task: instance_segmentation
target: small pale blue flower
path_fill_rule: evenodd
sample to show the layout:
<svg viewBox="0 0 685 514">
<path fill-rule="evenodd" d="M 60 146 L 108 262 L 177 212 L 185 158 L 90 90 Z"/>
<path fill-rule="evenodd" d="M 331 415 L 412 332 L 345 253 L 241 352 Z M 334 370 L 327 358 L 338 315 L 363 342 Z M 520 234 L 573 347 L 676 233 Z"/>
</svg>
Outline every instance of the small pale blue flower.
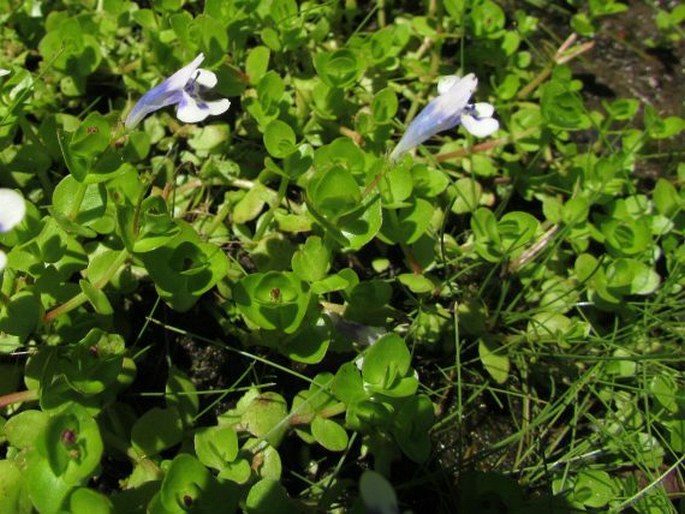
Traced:
<svg viewBox="0 0 685 514">
<path fill-rule="evenodd" d="M 201 94 L 214 87 L 217 82 L 217 76 L 212 72 L 198 67 L 204 59 L 204 54 L 200 53 L 192 62 L 179 70 L 159 85 L 145 93 L 136 104 L 125 120 L 125 128 L 132 129 L 149 114 L 164 107 L 171 105 L 177 105 L 176 114 L 178 119 L 186 123 L 195 123 L 203 120 L 212 115 L 218 115 L 224 113 L 230 107 L 230 101 L 226 99 L 207 101 L 202 98 Z"/>
<path fill-rule="evenodd" d="M 23 220 L 26 212 L 26 207 L 24 199 L 21 195 L 12 189 L 0 188 L 0 233 L 4 233 L 11 230 Z M 5 253 L 0 250 L 0 272 L 5 268 L 7 260 Z"/>
<path fill-rule="evenodd" d="M 482 103 L 470 104 L 469 101 L 475 90 L 478 82 L 474 74 L 469 74 L 462 78 L 454 75 L 443 77 L 438 84 L 438 96 L 429 103 L 416 117 L 410 124 L 400 141 L 390 155 L 391 161 L 396 161 L 406 152 L 438 133 L 452 128 L 461 123 L 467 131 L 478 137 L 485 137 L 496 131 L 499 127 L 498 121 L 492 117 L 495 108 L 489 103 Z"/>
</svg>

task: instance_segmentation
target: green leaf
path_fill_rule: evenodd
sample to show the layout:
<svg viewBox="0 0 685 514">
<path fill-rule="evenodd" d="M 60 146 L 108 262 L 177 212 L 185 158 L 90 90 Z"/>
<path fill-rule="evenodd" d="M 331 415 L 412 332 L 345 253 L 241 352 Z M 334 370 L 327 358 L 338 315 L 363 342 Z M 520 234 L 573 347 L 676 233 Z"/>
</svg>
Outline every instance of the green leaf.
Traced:
<svg viewBox="0 0 685 514">
<path fill-rule="evenodd" d="M 599 470 L 582 470 L 577 477 L 574 486 L 574 499 L 589 507 L 598 508 L 606 506 L 609 502 L 615 498 L 618 493 L 618 486 L 607 472 Z"/>
<path fill-rule="evenodd" d="M 382 176 L 378 184 L 384 207 L 389 208 L 398 208 L 407 206 L 406 200 L 412 195 L 413 186 L 413 180 L 407 167 L 396 167 Z"/>
<path fill-rule="evenodd" d="M 312 434 L 320 445 L 330 451 L 336 452 L 343 451 L 347 448 L 348 442 L 348 437 L 346 431 L 335 421 L 319 416 L 315 416 L 311 424 L 311 428 Z"/>
<path fill-rule="evenodd" d="M 605 237 L 605 244 L 607 248 L 613 255 L 620 256 L 635 256 L 648 251 L 652 248 L 652 244 L 651 235 L 649 227 L 644 219 L 636 219 L 626 217 L 619 219 L 611 219 L 601 224 L 601 230 Z"/>
<path fill-rule="evenodd" d="M 409 288 L 413 293 L 420 294 L 430 293 L 436 289 L 436 285 L 426 276 L 412 273 L 405 273 L 399 275 L 397 278 L 402 284 Z"/>
<path fill-rule="evenodd" d="M 106 295 L 102 290 L 97 288 L 87 280 L 83 279 L 78 281 L 81 290 L 86 296 L 89 302 L 98 314 L 105 315 L 111 315 L 114 311 Z"/>
<path fill-rule="evenodd" d="M 114 512 L 114 507 L 107 497 L 91 489 L 82 487 L 75 490 L 71 495 L 69 500 L 70 510 L 71 514 L 110 514 Z"/>
<path fill-rule="evenodd" d="M 325 356 L 331 342 L 331 328 L 327 317 L 320 317 L 313 323 L 309 322 L 304 324 L 298 331 L 282 340 L 279 348 L 282 353 L 294 361 L 309 364 L 314 364 L 320 362 Z"/>
<path fill-rule="evenodd" d="M 247 514 L 270 514 L 278 512 L 289 512 L 292 508 L 291 503 L 284 488 L 278 481 L 271 479 L 262 479 L 251 487 L 246 499 L 245 504 Z"/>
<path fill-rule="evenodd" d="M 164 512 L 179 513 L 187 512 L 190 507 L 200 512 L 204 504 L 210 503 L 212 499 L 207 497 L 214 479 L 210 473 L 197 459 L 190 455 L 181 453 L 174 458 L 166 473 L 159 492 L 159 501 L 164 508 Z"/>
<path fill-rule="evenodd" d="M 202 427 L 195 433 L 194 440 L 194 445 L 197 455 L 201 462 L 205 465 L 221 471 L 227 464 L 233 462 L 238 455 L 238 439 L 235 431 L 232 427 L 226 426 L 216 426 L 212 427 Z"/>
<path fill-rule="evenodd" d="M 318 212 L 325 217 L 333 221 L 355 210 L 361 202 L 361 191 L 351 172 L 341 166 L 336 165 L 328 169 L 323 170 L 312 177 L 308 184 L 307 191 L 310 200 Z"/>
<path fill-rule="evenodd" d="M 323 53 L 319 53 L 314 56 L 314 66 L 319 76 L 325 84 L 331 87 L 345 89 L 354 84 L 361 76 L 364 70 L 363 62 L 354 51 L 350 49 L 340 49 L 333 52 Z"/>
<path fill-rule="evenodd" d="M 5 460 L 0 460 L 0 512 L 16 514 L 31 514 L 33 510 L 28 494 L 27 487 L 24 476 L 21 470 L 17 467 L 13 461 Z"/>
<path fill-rule="evenodd" d="M 227 32 L 219 20 L 214 19 L 213 17 L 202 14 L 194 18 L 189 31 L 190 36 L 194 41 L 199 43 L 200 48 L 207 57 L 203 65 L 209 67 L 217 65 L 223 62 L 228 49 L 228 45 L 229 41 Z"/>
<path fill-rule="evenodd" d="M 368 512 L 381 513 L 391 513 L 400 512 L 397 496 L 392 486 L 380 473 L 370 470 L 365 470 L 362 474 L 359 485 L 360 494 L 363 502 Z"/>
<path fill-rule="evenodd" d="M 500 32 L 503 28 L 506 20 L 503 9 L 492 0 L 479 0 L 474 3 L 470 13 L 470 19 L 473 32 L 476 37 L 487 37 L 491 38 L 498 37 Z"/>
<path fill-rule="evenodd" d="M 375 95 L 371 107 L 372 113 L 374 120 L 378 123 L 388 123 L 392 120 L 396 113 L 398 108 L 398 102 L 397 97 L 393 89 L 389 88 L 384 88 Z"/>
<path fill-rule="evenodd" d="M 404 341 L 399 336 L 391 333 L 377 340 L 365 354 L 362 369 L 362 377 L 368 390 L 395 397 L 409 396 L 415 393 L 418 381 L 413 374 L 413 370 L 410 366 L 411 357 Z"/>
<path fill-rule="evenodd" d="M 587 115 L 581 97 L 577 92 L 573 91 L 562 80 L 556 79 L 547 83 L 544 88 L 541 103 L 542 114 L 549 125 L 554 128 L 565 130 L 580 130 L 589 128 L 591 124 L 590 119 Z"/>
<path fill-rule="evenodd" d="M 563 206 L 561 210 L 562 221 L 568 225 L 575 225 L 583 223 L 587 221 L 590 205 L 587 199 L 583 197 L 575 197 L 568 200 Z"/>
<path fill-rule="evenodd" d="M 434 406 L 427 396 L 421 395 L 409 399 L 403 403 L 395 418 L 393 430 L 393 434 L 402 451 L 411 459 L 418 463 L 424 463 L 430 455 L 431 445 L 430 430 L 435 421 Z"/>
<path fill-rule="evenodd" d="M 199 235 L 188 225 L 182 223 L 180 233 L 170 241 L 166 241 L 164 245 L 153 250 L 139 255 L 144 264 L 146 269 L 154 281 L 158 293 L 163 300 L 176 310 L 185 311 L 191 308 L 199 298 L 225 276 L 229 268 L 228 260 L 221 247 L 214 244 L 201 242 Z M 166 236 L 160 236 L 159 240 L 166 238 Z"/>
<path fill-rule="evenodd" d="M 478 349 L 480 359 L 483 365 L 492 378 L 499 384 L 505 383 L 508 377 L 510 366 L 509 358 L 506 354 L 504 349 L 496 343 L 486 338 L 480 338 Z"/>
<path fill-rule="evenodd" d="M 358 250 L 371 241 L 377 235 L 381 228 L 383 219 L 380 197 L 376 196 L 373 200 L 366 204 L 361 205 L 358 209 L 345 215 L 338 220 L 337 224 L 343 237 L 347 240 L 346 246 L 353 250 Z"/>
<path fill-rule="evenodd" d="M 16 448 L 23 449 L 34 447 L 44 432 L 49 421 L 49 416 L 43 412 L 38 410 L 25 410 L 11 417 L 3 426 L 3 432 L 9 443 Z"/>
<path fill-rule="evenodd" d="M 0 331 L 16 337 L 16 341 L 20 344 L 24 342 L 36 328 L 40 322 L 43 314 L 43 310 L 40 299 L 34 292 L 25 289 L 11 297 L 4 308 L 0 312 Z M 3 348 L 0 352 L 11 351 Z"/>
<path fill-rule="evenodd" d="M 64 512 L 62 508 L 66 502 L 66 498 L 74 487 L 74 484 L 67 484 L 63 478 L 54 473 L 48 460 L 44 457 L 34 452 L 28 455 L 27 465 L 25 473 L 25 483 L 27 484 L 29 496 L 35 509 L 42 514 L 60 514 Z"/>
<path fill-rule="evenodd" d="M 279 453 L 275 448 L 270 445 L 264 445 L 263 440 L 256 438 L 249 438 L 243 446 L 243 451 L 252 456 L 253 462 L 260 463 L 260 467 L 255 471 L 258 478 L 267 478 L 277 480 L 281 480 L 282 470 L 282 465 Z"/>
<path fill-rule="evenodd" d="M 421 164 L 414 164 L 410 170 L 414 185 L 413 190 L 416 195 L 421 197 L 430 198 L 437 196 L 445 191 L 449 183 L 449 180 L 443 171 L 436 169 L 432 169 L 425 165 Z"/>
<path fill-rule="evenodd" d="M 195 386 L 188 376 L 175 366 L 170 366 L 165 390 L 167 407 L 175 408 L 180 415 L 185 428 L 192 426 L 199 409 L 199 398 Z"/>
<path fill-rule="evenodd" d="M 150 457 L 156 455 L 165 449 L 173 446 L 177 444 L 181 441 L 183 433 L 183 428 L 182 421 L 177 409 L 173 408 L 163 409 L 158 407 L 154 407 L 146 412 L 136 421 L 131 430 L 131 442 L 133 447 L 141 457 Z"/>
<path fill-rule="evenodd" d="M 95 228 L 102 227 L 101 220 L 105 213 L 107 205 L 107 190 L 103 184 L 81 184 L 71 175 L 67 175 L 59 183 L 54 190 L 50 212 L 65 230 L 88 237 L 94 237 L 95 231 L 84 228 L 89 227 Z"/>
<path fill-rule="evenodd" d="M 99 465 L 103 450 L 103 444 L 97 423 L 88 413 L 85 408 L 72 403 L 69 408 L 50 418 L 42 435 L 36 440 L 36 448 L 49 464 L 52 473 L 67 484 L 74 485 L 91 476 Z"/>
<path fill-rule="evenodd" d="M 603 102 L 604 107 L 612 118 L 619 121 L 626 121 L 632 119 L 638 112 L 640 105 L 639 101 L 635 99 L 619 99 L 611 102 Z"/>
<path fill-rule="evenodd" d="M 250 49 L 246 59 L 245 68 L 251 84 L 255 85 L 258 84 L 267 71 L 269 66 L 269 61 L 271 52 L 270 49 L 264 46 L 257 46 Z"/>
<path fill-rule="evenodd" d="M 366 397 L 361 376 L 359 371 L 355 365 L 351 363 L 344 363 L 336 372 L 332 386 L 332 391 L 337 399 L 349 406 Z"/>
<path fill-rule="evenodd" d="M 227 425 L 234 426 L 240 422 L 241 427 L 256 437 L 265 438 L 272 446 L 277 447 L 285 433 L 288 424 L 283 421 L 287 418 L 287 405 L 285 399 L 280 395 L 274 392 L 268 392 L 260 393 L 255 390 L 250 390 L 241 398 L 236 408 L 228 411 L 219 417 L 219 425 Z"/>
<path fill-rule="evenodd" d="M 282 79 L 275 71 L 271 70 L 264 74 L 257 86 L 257 97 L 263 112 L 269 114 L 277 112 L 285 91 L 285 86 Z"/>
<path fill-rule="evenodd" d="M 673 414 L 677 414 L 678 408 L 677 397 L 678 385 L 674 379 L 668 375 L 657 375 L 651 379 L 649 386 L 650 392 L 663 407 Z"/>
<path fill-rule="evenodd" d="M 453 187 L 456 193 L 456 197 L 451 209 L 455 214 L 462 214 L 474 211 L 478 206 L 482 193 L 482 188 L 479 182 L 469 178 L 463 178 L 456 181 Z"/>
<path fill-rule="evenodd" d="M 280 120 L 273 120 L 266 126 L 263 138 L 265 147 L 271 156 L 278 158 L 284 158 L 291 154 L 297 150 L 295 133 L 289 125 Z"/>
<path fill-rule="evenodd" d="M 401 208 L 383 217 L 382 235 L 390 241 L 394 243 L 398 243 L 411 244 L 415 242 L 423 235 L 430 225 L 431 219 L 434 213 L 434 208 L 431 203 L 421 198 L 416 198 L 409 207 Z"/>
<path fill-rule="evenodd" d="M 259 216 L 267 203 L 271 203 L 276 201 L 276 197 L 275 193 L 264 186 L 260 183 L 257 183 L 237 202 L 233 210 L 233 222 L 241 224 L 246 223 L 253 220 Z"/>
<path fill-rule="evenodd" d="M 685 202 L 680 196 L 672 183 L 663 178 L 659 178 L 653 191 L 653 198 L 654 204 L 658 212 L 663 215 L 670 218 L 672 217 L 682 209 Z"/>
<path fill-rule="evenodd" d="M 295 332 L 302 322 L 309 306 L 311 296 L 307 285 L 303 282 L 293 273 L 284 273 L 273 271 L 264 274 L 260 273 L 254 273 L 246 276 L 237 283 L 234 289 L 234 298 L 240 313 L 252 322 L 264 329 L 272 330 L 277 329 L 289 334 Z"/>
<path fill-rule="evenodd" d="M 292 257 L 292 268 L 296 275 L 302 280 L 308 282 L 315 282 L 323 279 L 330 268 L 330 261 L 331 255 L 329 250 L 320 237 L 316 236 L 309 236 L 305 243 Z"/>
</svg>

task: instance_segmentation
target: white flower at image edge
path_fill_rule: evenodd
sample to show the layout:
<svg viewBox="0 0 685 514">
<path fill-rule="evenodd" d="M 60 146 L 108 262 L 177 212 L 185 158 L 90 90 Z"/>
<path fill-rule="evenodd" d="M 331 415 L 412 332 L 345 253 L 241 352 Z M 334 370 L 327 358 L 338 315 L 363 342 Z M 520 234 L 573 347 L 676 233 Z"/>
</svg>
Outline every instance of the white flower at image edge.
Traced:
<svg viewBox="0 0 685 514">
<path fill-rule="evenodd" d="M 484 102 L 472 104 L 468 102 L 476 89 L 479 80 L 472 73 L 461 78 L 455 75 L 443 77 L 438 84 L 438 96 L 429 103 L 416 117 L 410 124 L 400 141 L 389 156 L 392 161 L 396 161 L 406 152 L 438 133 L 452 128 L 461 123 L 467 131 L 477 137 L 485 137 L 495 132 L 499 127 L 499 122 L 493 118 L 494 108 L 491 104 Z"/>
<path fill-rule="evenodd" d="M 7 75 L 10 73 L 10 70 L 0 68 L 0 77 Z"/>
<path fill-rule="evenodd" d="M 202 121 L 211 115 L 220 115 L 229 109 L 230 102 L 227 98 L 210 101 L 204 100 L 201 95 L 212 88 L 218 83 L 215 73 L 198 67 L 204 59 L 204 54 L 200 53 L 191 63 L 182 68 L 160 84 L 144 94 L 129 113 L 125 121 L 125 126 L 128 130 L 133 128 L 150 113 L 170 105 L 176 105 L 176 114 L 178 119 L 186 123 L 196 123 Z"/>
<path fill-rule="evenodd" d="M 26 205 L 24 199 L 20 194 L 13 190 L 5 188 L 0 188 L 0 233 L 4 233 L 11 230 L 23 220 L 26 212 Z M 7 260 L 5 253 L 0 250 L 0 272 L 5 268 Z"/>
</svg>

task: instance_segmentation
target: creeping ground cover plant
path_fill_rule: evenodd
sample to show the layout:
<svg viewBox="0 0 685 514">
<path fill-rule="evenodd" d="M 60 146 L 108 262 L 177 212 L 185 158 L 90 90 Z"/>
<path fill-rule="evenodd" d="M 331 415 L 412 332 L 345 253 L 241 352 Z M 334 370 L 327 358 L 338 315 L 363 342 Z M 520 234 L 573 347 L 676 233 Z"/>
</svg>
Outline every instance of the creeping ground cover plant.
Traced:
<svg viewBox="0 0 685 514">
<path fill-rule="evenodd" d="M 682 82 L 683 9 L 663 2 L 494 1 L 486 0 L 331 2 L 286 0 L 0 1 L 0 505 L 0 514 L 373 512 L 518 513 L 604 512 L 661 513 L 682 512 L 685 450 L 685 302 L 685 178 Z"/>
</svg>

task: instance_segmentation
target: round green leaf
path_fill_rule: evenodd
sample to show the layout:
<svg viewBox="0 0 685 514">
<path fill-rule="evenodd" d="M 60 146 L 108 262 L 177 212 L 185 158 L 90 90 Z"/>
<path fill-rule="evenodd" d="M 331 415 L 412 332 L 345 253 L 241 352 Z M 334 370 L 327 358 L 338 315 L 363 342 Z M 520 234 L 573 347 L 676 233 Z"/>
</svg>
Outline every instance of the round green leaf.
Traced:
<svg viewBox="0 0 685 514">
<path fill-rule="evenodd" d="M 234 429 L 228 426 L 220 426 L 216 427 L 203 427 L 195 433 L 194 440 L 195 450 L 200 461 L 207 466 L 211 467 L 218 470 L 222 470 L 226 464 L 234 461 L 238 453 L 238 439 Z"/>
<path fill-rule="evenodd" d="M 411 244 L 415 242 L 422 236 L 429 226 L 434 212 L 434 205 L 423 199 L 419 198 L 414 200 L 411 206 L 399 209 L 395 213 L 384 216 L 381 234 L 390 241 L 394 243 L 398 243 Z"/>
<path fill-rule="evenodd" d="M 371 108 L 374 120 L 378 123 L 386 123 L 392 121 L 398 109 L 398 101 L 395 92 L 390 88 L 385 88 L 378 92 L 373 99 Z"/>
<path fill-rule="evenodd" d="M 265 146 L 270 155 L 277 158 L 284 158 L 291 154 L 297 150 L 295 133 L 289 125 L 279 120 L 272 120 L 266 127 L 263 138 Z"/>
<path fill-rule="evenodd" d="M 246 509 L 247 514 L 272 514 L 278 512 L 291 512 L 291 506 L 290 501 L 284 488 L 278 481 L 271 479 L 263 479 L 252 486 L 245 501 Z"/>
<path fill-rule="evenodd" d="M 148 457 L 156 455 L 163 450 L 179 443 L 183 435 L 183 426 L 178 411 L 174 408 L 164 409 L 156 407 L 145 412 L 136 422 L 133 426 L 131 432 L 131 440 L 133 448 L 137 451 L 139 455 Z"/>
<path fill-rule="evenodd" d="M 103 444 L 97 423 L 83 407 L 73 404 L 70 408 L 50 418 L 43 434 L 37 441 L 38 452 L 45 457 L 54 475 L 60 477 L 65 483 L 74 485 L 85 478 L 91 476 L 99 465 L 103 450 Z"/>
<path fill-rule="evenodd" d="M 334 421 L 320 416 L 315 416 L 311 424 L 311 431 L 317 442 L 326 449 L 332 451 L 341 451 L 345 450 L 348 444 L 348 436 L 344 428 Z"/>
<path fill-rule="evenodd" d="M 314 66 L 319 76 L 325 84 L 332 87 L 345 89 L 355 83 L 361 76 L 363 72 L 363 64 L 361 60 L 355 52 L 349 49 L 341 49 L 330 53 L 320 53 L 315 55 L 314 60 Z"/>
<path fill-rule="evenodd" d="M 341 166 L 336 166 L 323 170 L 313 177 L 310 181 L 307 189 L 309 198 L 318 212 L 325 217 L 333 221 L 357 208 L 361 202 L 361 190 L 351 172 Z"/>
<path fill-rule="evenodd" d="M 212 499 L 205 499 L 213 479 L 210 473 L 197 459 L 190 455 L 181 453 L 175 457 L 168 469 L 161 486 L 159 500 L 163 507 L 169 512 L 176 513 L 187 512 L 192 507 L 199 510 L 204 502 Z"/>
<path fill-rule="evenodd" d="M 76 489 L 71 495 L 69 500 L 70 508 L 71 514 L 110 514 L 114 511 L 114 507 L 107 497 L 91 489 L 84 487 Z"/>
<path fill-rule="evenodd" d="M 330 266 L 330 251 L 319 236 L 309 236 L 305 243 L 292 257 L 292 269 L 299 278 L 307 282 L 314 282 L 324 278 Z"/>
</svg>

